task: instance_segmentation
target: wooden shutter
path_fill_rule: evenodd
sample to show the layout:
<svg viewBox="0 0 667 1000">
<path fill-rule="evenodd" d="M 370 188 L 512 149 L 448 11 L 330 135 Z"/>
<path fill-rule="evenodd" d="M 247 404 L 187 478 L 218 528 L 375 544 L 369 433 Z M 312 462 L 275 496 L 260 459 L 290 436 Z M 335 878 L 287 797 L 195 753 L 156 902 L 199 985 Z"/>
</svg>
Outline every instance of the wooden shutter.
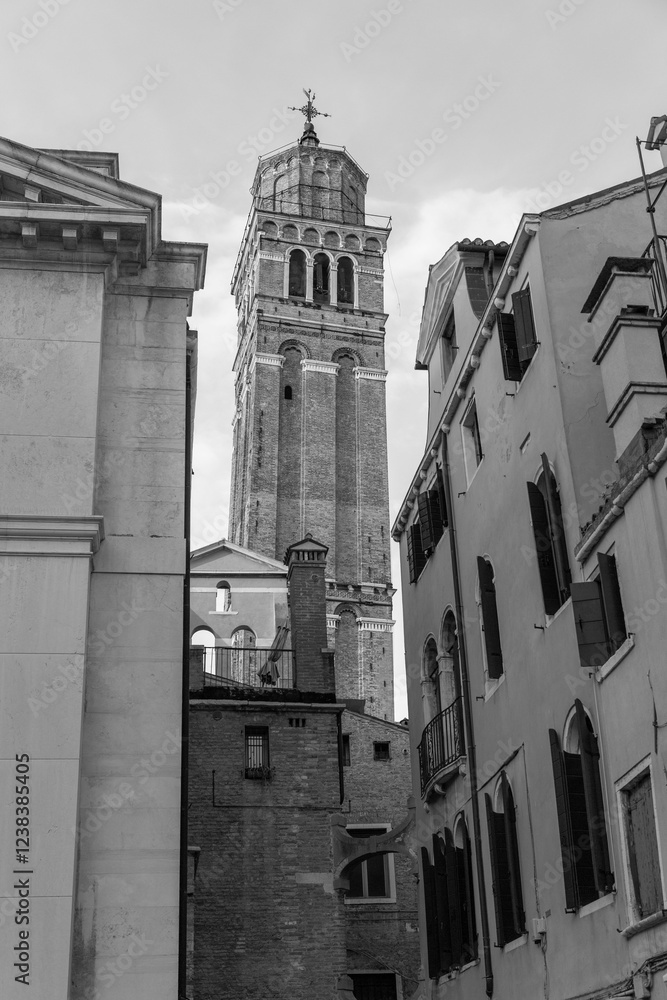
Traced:
<svg viewBox="0 0 667 1000">
<path fill-rule="evenodd" d="M 536 554 L 545 609 L 546 614 L 552 615 L 556 613 L 561 603 L 552 544 L 550 536 L 548 519 L 545 501 L 541 492 L 535 484 L 528 481 L 527 485 L 530 507 L 532 524 L 535 540 Z"/>
<path fill-rule="evenodd" d="M 477 939 L 475 913 L 470 840 L 468 834 L 466 824 L 462 820 L 463 848 L 456 850 L 459 876 L 459 893 L 461 901 L 461 907 L 463 934 L 462 956 L 464 964 L 469 961 L 474 960 L 477 956 L 477 950 L 476 943 Z"/>
<path fill-rule="evenodd" d="M 414 539 L 413 526 L 409 526 L 407 533 L 407 551 L 409 574 L 409 579 L 410 583 L 415 582 L 416 578 L 415 572 Z"/>
<path fill-rule="evenodd" d="M 610 653 L 614 652 L 627 639 L 627 632 L 622 604 L 615 556 L 598 552 L 598 563 L 600 571 L 600 583 L 603 606 L 610 646 Z"/>
<path fill-rule="evenodd" d="M 428 492 L 432 534 L 433 536 L 433 544 L 435 545 L 443 535 L 444 525 L 444 520 L 441 507 L 439 491 L 435 489 Z"/>
<path fill-rule="evenodd" d="M 560 605 L 568 598 L 571 577 L 564 528 L 562 520 L 560 499 L 554 478 L 546 454 L 542 453 L 541 457 L 543 470 L 546 499 L 546 505 L 556 570 L 560 592 Z"/>
<path fill-rule="evenodd" d="M 661 877 L 653 805 L 653 799 L 650 774 L 645 774 L 627 794 L 628 816 L 628 851 L 636 901 L 641 919 L 659 911 L 662 907 Z"/>
<path fill-rule="evenodd" d="M 515 327 L 515 320 L 513 314 L 497 313 L 499 335 L 504 376 L 506 380 L 520 381 L 522 377 L 522 372 L 519 358 Z"/>
<path fill-rule="evenodd" d="M 580 664 L 584 667 L 596 667 L 605 662 L 609 655 L 608 636 L 605 621 L 600 588 L 597 581 L 571 584 L 571 592 L 575 626 L 575 631 L 579 649 Z"/>
<path fill-rule="evenodd" d="M 430 979 L 436 979 L 439 974 L 438 919 L 436 905 L 436 894 L 434 872 L 430 862 L 427 848 L 421 847 L 422 865 L 422 874 L 425 908 L 428 966 L 428 974 Z"/>
<path fill-rule="evenodd" d="M 447 866 L 446 848 L 442 838 L 434 834 L 432 838 L 433 845 L 436 893 L 436 908 L 438 924 L 439 966 L 439 972 L 447 972 L 455 962 L 452 946 L 451 906 L 449 888 L 449 880 Z"/>
<path fill-rule="evenodd" d="M 519 936 L 525 931 L 525 920 L 521 882 L 520 865 L 517 834 L 516 829 L 516 816 L 513 797 L 505 771 L 501 771 L 501 791 L 503 800 L 505 835 L 510 876 L 510 885 L 514 935 Z"/>
<path fill-rule="evenodd" d="M 534 354 L 536 349 L 536 336 L 531 301 L 530 290 L 527 288 L 512 295 L 512 302 L 515 321 L 516 339 L 519 361 L 523 372 Z"/>
<path fill-rule="evenodd" d="M 417 522 L 409 527 L 407 538 L 409 577 L 411 583 L 416 582 L 425 565 L 426 560 L 422 546 L 421 525 Z"/>
<path fill-rule="evenodd" d="M 503 662 L 500 638 L 495 586 L 493 580 L 493 570 L 489 563 L 482 557 L 478 557 L 477 561 L 484 631 L 484 637 L 489 678 L 498 679 L 503 673 Z"/>
<path fill-rule="evenodd" d="M 573 863 L 573 852 L 574 844 L 570 808 L 570 800 L 566 770 L 558 736 L 555 730 L 549 728 L 549 734 L 557 813 L 563 872 L 563 878 L 565 894 L 566 912 L 572 912 L 578 908 L 579 904 L 577 887 L 576 872 Z"/>
<path fill-rule="evenodd" d="M 595 884 L 598 893 L 604 894 L 613 888 L 613 877 L 610 871 L 610 866 L 599 764 L 600 757 L 596 737 L 589 728 L 587 716 L 580 700 L 576 698 L 575 705 L 577 723 L 579 731 L 583 781 Z"/>
<path fill-rule="evenodd" d="M 461 902 L 459 890 L 455 848 L 451 831 L 445 829 L 445 851 L 449 913 L 449 922 L 451 941 L 452 964 L 459 967 L 462 963 L 461 958 L 462 954 L 463 934 L 461 908 Z"/>
<path fill-rule="evenodd" d="M 421 533 L 421 543 L 424 550 L 431 549 L 434 545 L 433 529 L 431 515 L 429 492 L 425 491 L 418 495 L 418 502 L 419 522 Z"/>
<path fill-rule="evenodd" d="M 485 792 L 485 797 L 489 842 L 495 913 L 497 937 L 497 947 L 503 947 L 506 942 L 503 913 L 503 892 L 505 880 L 501 868 L 501 857 L 503 853 L 503 846 L 500 842 L 497 820 L 503 818 L 494 813 L 490 796 Z M 502 830 L 502 838 L 504 841 L 504 824 Z"/>
</svg>

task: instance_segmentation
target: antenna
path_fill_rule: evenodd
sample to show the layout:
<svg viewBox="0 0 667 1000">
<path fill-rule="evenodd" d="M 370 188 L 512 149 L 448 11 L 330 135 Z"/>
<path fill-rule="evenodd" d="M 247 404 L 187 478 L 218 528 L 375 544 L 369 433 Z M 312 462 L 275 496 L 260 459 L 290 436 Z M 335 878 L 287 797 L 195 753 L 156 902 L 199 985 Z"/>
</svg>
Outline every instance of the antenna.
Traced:
<svg viewBox="0 0 667 1000">
<path fill-rule="evenodd" d="M 662 247 L 655 223 L 655 206 L 667 186 L 667 178 L 663 183 L 655 197 L 651 198 L 642 152 L 642 144 L 648 151 L 659 150 L 667 144 L 667 115 L 651 118 L 647 139 L 643 141 L 636 137 L 636 141 L 647 203 L 646 211 L 650 216 L 653 235 L 654 258 L 657 264 L 662 292 L 661 298 L 667 294 L 667 276 Z"/>
</svg>

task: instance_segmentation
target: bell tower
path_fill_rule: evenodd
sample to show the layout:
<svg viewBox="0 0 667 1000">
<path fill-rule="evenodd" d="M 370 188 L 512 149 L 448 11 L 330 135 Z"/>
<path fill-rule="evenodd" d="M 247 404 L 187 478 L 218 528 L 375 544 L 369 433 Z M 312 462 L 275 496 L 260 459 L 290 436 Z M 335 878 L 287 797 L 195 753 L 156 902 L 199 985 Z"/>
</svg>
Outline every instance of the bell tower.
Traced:
<svg viewBox="0 0 667 1000">
<path fill-rule="evenodd" d="M 229 537 L 233 542 L 280 560 L 290 545 L 309 533 L 328 547 L 326 587 L 330 646 L 335 647 L 337 697 L 364 700 L 366 713 L 393 720 L 393 689 L 391 600 L 384 352 L 383 258 L 390 230 L 389 221 L 365 216 L 366 175 L 344 148 L 321 145 L 311 119 L 319 114 L 308 90 L 304 133 L 297 143 L 260 158 L 252 189 L 252 206 L 233 275 L 232 288 L 238 311 L 238 348 L 235 361 L 236 401 Z"/>
</svg>

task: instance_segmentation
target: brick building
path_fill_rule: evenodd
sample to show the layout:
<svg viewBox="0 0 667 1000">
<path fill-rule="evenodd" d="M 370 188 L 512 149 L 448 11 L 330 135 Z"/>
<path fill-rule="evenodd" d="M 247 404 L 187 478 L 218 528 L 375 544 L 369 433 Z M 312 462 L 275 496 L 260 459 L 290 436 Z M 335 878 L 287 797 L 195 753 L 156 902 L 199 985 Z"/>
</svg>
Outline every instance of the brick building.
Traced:
<svg viewBox="0 0 667 1000">
<path fill-rule="evenodd" d="M 389 227 L 369 225 L 364 212 L 366 177 L 345 150 L 321 146 L 310 125 L 299 143 L 261 159 L 253 188 L 253 204 L 232 282 L 240 315 L 230 537 L 193 553 L 191 607 L 190 935 L 191 951 L 189 996 L 196 1000 L 335 997 L 363 1000 L 397 1000 L 411 996 L 419 981 L 415 852 L 405 833 L 411 828 L 408 729 L 393 722 L 392 636 L 384 384 L 382 258 Z"/>
<path fill-rule="evenodd" d="M 392 532 L 401 545 L 416 830 L 420 841 L 420 923 L 425 980 L 420 996 L 434 1000 L 480 996 L 596 1000 L 667 997 L 665 727 L 667 710 L 664 656 L 667 640 L 666 352 L 665 202 L 654 203 L 666 179 L 664 172 L 631 181 L 522 219 L 511 243 L 456 242 L 430 271 L 417 353 L 418 366 L 428 371 L 430 404 L 427 444 Z M 645 209 L 647 194 L 653 203 L 657 236 L 652 240 Z"/>
</svg>

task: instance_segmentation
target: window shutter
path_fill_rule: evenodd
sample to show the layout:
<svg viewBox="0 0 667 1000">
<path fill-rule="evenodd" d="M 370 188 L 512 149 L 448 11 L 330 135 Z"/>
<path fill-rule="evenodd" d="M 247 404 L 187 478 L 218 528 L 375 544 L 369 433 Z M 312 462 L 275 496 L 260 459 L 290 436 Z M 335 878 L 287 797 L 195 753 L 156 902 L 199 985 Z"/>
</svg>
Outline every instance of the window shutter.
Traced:
<svg viewBox="0 0 667 1000">
<path fill-rule="evenodd" d="M 456 853 L 451 832 L 445 829 L 445 852 L 449 914 L 449 920 L 451 943 L 452 965 L 461 967 L 462 946 L 463 942 L 462 937 L 461 902 L 459 891 Z"/>
<path fill-rule="evenodd" d="M 530 290 L 527 288 L 512 295 L 512 302 L 515 321 L 516 339 L 519 361 L 523 372 L 534 355 L 536 348 L 536 336 L 531 301 Z"/>
<path fill-rule="evenodd" d="M 429 502 L 429 506 L 433 539 L 433 543 L 435 546 L 443 534 L 444 526 L 439 491 L 435 489 L 428 492 Z"/>
<path fill-rule="evenodd" d="M 466 825 L 463 823 L 463 849 L 457 849 L 457 856 L 459 860 L 460 896 L 463 902 L 462 909 L 462 915 L 464 927 L 463 956 L 464 962 L 477 958 L 476 940 L 477 940 L 472 870 L 471 847 Z"/>
<path fill-rule="evenodd" d="M 477 561 L 480 589 L 485 644 L 489 678 L 498 679 L 503 674 L 503 662 L 497 610 L 496 591 L 494 584 L 492 566 L 483 558 L 478 556 Z"/>
<path fill-rule="evenodd" d="M 528 481 L 527 485 L 539 573 L 546 615 L 554 615 L 561 604 L 552 545 L 550 537 L 548 520 L 545 501 L 541 492 L 535 484 Z"/>
<path fill-rule="evenodd" d="M 448 527 L 448 516 L 446 498 L 446 493 L 442 468 L 438 467 L 437 472 L 437 485 L 443 529 Z"/>
<path fill-rule="evenodd" d="M 421 530 L 421 524 L 416 522 L 413 526 L 414 553 L 415 567 L 415 580 L 419 577 L 426 564 L 426 559 L 423 548 Z"/>
<path fill-rule="evenodd" d="M 497 816 L 493 810 L 490 796 L 485 792 L 485 798 L 487 818 L 490 854 L 497 935 L 497 947 L 503 947 L 506 942 L 503 918 L 502 895 L 500 864 L 500 846 L 498 842 L 498 830 L 496 822 Z"/>
<path fill-rule="evenodd" d="M 439 957 L 437 923 L 436 896 L 434 874 L 430 861 L 427 848 L 421 847 L 422 863 L 422 873 L 424 896 L 427 939 L 428 971 L 429 978 L 436 979 L 439 974 Z"/>
<path fill-rule="evenodd" d="M 410 583 L 414 583 L 416 579 L 415 568 L 414 543 L 413 531 L 413 527 L 409 526 L 407 533 L 407 551 L 409 574 L 409 579 Z"/>
<path fill-rule="evenodd" d="M 419 522 L 421 533 L 421 542 L 423 550 L 430 549 L 434 546 L 433 529 L 431 520 L 430 500 L 428 490 L 420 493 L 417 499 L 418 501 Z"/>
<path fill-rule="evenodd" d="M 571 592 L 576 636 L 579 648 L 580 664 L 584 667 L 597 667 L 608 659 L 608 638 L 605 622 L 600 587 L 597 581 L 571 584 Z"/>
<path fill-rule="evenodd" d="M 569 597 L 569 588 L 571 578 L 564 527 L 562 521 L 560 500 L 555 481 L 546 454 L 542 453 L 541 457 L 543 470 L 546 496 L 546 505 L 553 548 L 557 577 L 560 590 L 561 604 Z"/>
<path fill-rule="evenodd" d="M 555 730 L 549 728 L 549 733 L 559 833 L 563 870 L 563 878 L 565 894 L 565 909 L 570 913 L 579 907 L 576 873 L 573 862 L 573 850 L 574 846 L 570 810 L 569 792 L 563 756 L 560 746 L 558 735 Z"/>
<path fill-rule="evenodd" d="M 622 604 L 615 556 L 598 552 L 598 557 L 602 603 L 606 620 L 610 646 L 610 653 L 614 652 L 627 639 L 627 632 Z"/>
<path fill-rule="evenodd" d="M 513 925 L 516 936 L 520 936 L 525 931 L 525 918 L 523 904 L 517 832 L 516 831 L 516 816 L 513 797 L 505 771 L 501 771 L 501 789 L 503 801 L 505 832 L 510 879 Z"/>
<path fill-rule="evenodd" d="M 452 941 L 451 902 L 449 892 L 449 883 L 445 845 L 441 837 L 433 835 L 432 839 L 433 843 L 436 896 L 436 908 L 438 924 L 438 938 L 439 972 L 444 972 L 450 969 L 455 960 L 453 956 Z"/>
<path fill-rule="evenodd" d="M 522 377 L 522 371 L 519 358 L 515 326 L 515 317 L 511 314 L 497 313 L 499 335 L 504 376 L 506 380 L 520 381 Z"/>
<path fill-rule="evenodd" d="M 613 888 L 613 877 L 610 871 L 610 866 L 599 765 L 599 752 L 596 738 L 589 728 L 587 717 L 581 701 L 577 698 L 574 703 L 579 731 L 584 791 L 592 858 L 596 887 L 599 893 L 604 894 Z"/>
</svg>

